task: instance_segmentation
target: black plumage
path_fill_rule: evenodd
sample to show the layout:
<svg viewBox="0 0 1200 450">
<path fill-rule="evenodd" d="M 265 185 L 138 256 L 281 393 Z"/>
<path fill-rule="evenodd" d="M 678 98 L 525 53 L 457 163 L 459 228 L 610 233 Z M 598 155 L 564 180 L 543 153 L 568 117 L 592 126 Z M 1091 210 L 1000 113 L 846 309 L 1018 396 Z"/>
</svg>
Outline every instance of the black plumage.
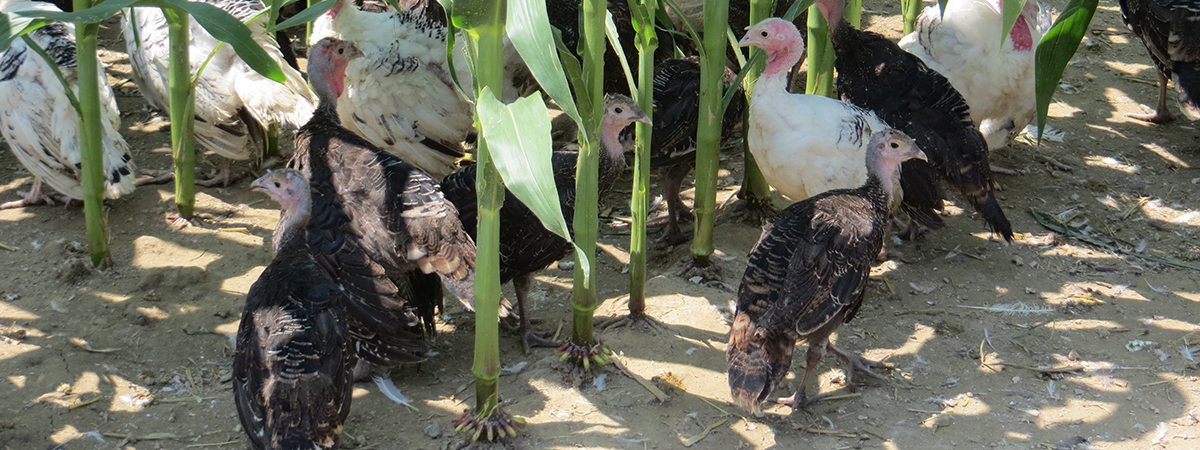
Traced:
<svg viewBox="0 0 1200 450">
<path fill-rule="evenodd" d="M 790 205 L 768 223 L 751 253 L 737 296 L 737 311 L 727 347 L 728 379 L 734 401 L 754 413 L 790 368 L 793 348 L 799 339 L 809 346 L 805 374 L 793 404 L 802 406 L 819 398 L 806 396 L 805 390 L 827 346 L 848 360 L 853 368 L 863 370 L 879 364 L 840 351 L 827 343 L 829 336 L 841 324 L 853 319 L 863 300 L 871 263 L 881 250 L 888 223 L 892 188 L 891 175 L 903 160 L 925 157 L 909 137 L 895 130 L 884 130 L 873 135 L 867 152 L 868 180 L 863 187 L 828 191 Z"/>
<path fill-rule="evenodd" d="M 347 301 L 343 290 L 320 266 L 308 251 L 305 230 L 311 210 L 308 184 L 298 171 L 286 170 L 268 173 L 253 184 L 255 190 L 265 192 L 281 203 L 281 217 L 274 236 L 275 257 L 249 290 L 238 333 L 233 369 L 233 386 L 237 412 L 253 449 L 326 449 L 336 447 L 339 433 L 350 409 L 353 380 L 350 373 L 354 361 L 340 304 Z"/>
<path fill-rule="evenodd" d="M 973 123 L 966 101 L 944 76 L 929 68 L 921 60 L 880 35 L 851 27 L 843 19 L 844 0 L 820 0 L 816 3 L 830 23 L 831 38 L 836 55 L 837 87 L 843 101 L 874 111 L 885 122 L 909 135 L 928 156 L 929 162 L 911 161 L 902 169 L 903 207 L 914 220 L 937 219 L 930 228 L 935 228 L 942 222 L 932 212 L 942 209 L 943 196 L 936 184 L 939 177 L 956 186 L 994 231 L 1010 242 L 1013 236 L 1011 226 L 994 196 L 987 143 Z"/>
<path fill-rule="evenodd" d="M 336 100 L 341 91 L 346 63 L 361 53 L 349 43 L 326 37 L 310 49 L 310 78 L 321 102 L 311 120 L 295 135 L 296 150 L 288 166 L 306 173 L 313 188 L 314 216 L 308 227 L 309 243 L 319 261 L 351 295 L 346 308 L 360 357 L 377 364 L 420 361 L 426 346 L 422 334 L 433 331 L 433 315 L 441 300 L 441 285 L 428 279 L 434 275 L 469 308 L 473 303 L 475 246 L 462 227 L 455 207 L 443 197 L 435 181 L 417 168 L 377 148 L 341 126 L 336 111 Z"/>
<path fill-rule="evenodd" d="M 1160 94 L 1155 114 L 1130 114 L 1131 117 L 1158 123 L 1169 121 L 1171 117 L 1166 104 L 1167 79 L 1175 82 L 1181 109 L 1190 120 L 1200 120 L 1200 73 L 1200 0 L 1119 0 L 1122 18 L 1131 31 L 1143 41 L 1158 71 Z"/>
<path fill-rule="evenodd" d="M 547 11 L 550 24 L 561 31 L 562 40 L 566 47 L 575 51 L 579 51 L 581 31 L 580 26 L 582 19 L 582 0 L 547 0 Z M 608 10 L 612 15 L 620 44 L 634 80 L 638 78 L 638 52 L 635 45 L 636 33 L 632 23 L 632 17 L 627 0 L 610 0 L 607 4 Z M 608 93 L 630 94 L 629 84 L 619 58 L 611 45 L 605 45 L 603 90 Z M 658 41 L 654 61 L 663 61 L 673 57 L 674 46 L 673 37 L 669 32 L 656 28 Z"/>
<path fill-rule="evenodd" d="M 651 150 L 651 167 L 655 169 L 661 178 L 668 210 L 667 222 L 661 241 L 667 244 L 676 245 L 687 241 L 688 237 L 680 230 L 679 222 L 690 220 L 693 215 L 680 198 L 681 183 L 694 166 L 696 155 L 696 139 L 699 120 L 700 92 L 700 62 L 698 56 L 665 61 L 655 66 L 654 81 L 654 120 Z M 745 109 L 745 96 L 738 88 L 724 114 L 721 134 L 723 142 L 733 133 L 742 119 Z M 726 67 L 724 78 L 724 88 L 729 89 L 736 79 L 736 74 Z"/>
<path fill-rule="evenodd" d="M 504 202 L 500 212 L 500 236 L 499 243 L 501 284 L 513 281 L 518 301 L 521 324 L 526 351 L 532 346 L 547 346 L 553 344 L 540 338 L 530 327 L 527 309 L 527 294 L 534 273 L 571 254 L 573 247 L 570 242 L 546 229 L 536 215 L 514 195 L 506 189 Z M 631 98 L 617 94 L 608 96 L 605 101 L 605 116 L 602 123 L 601 138 L 603 146 L 599 163 L 598 193 L 600 198 L 612 187 L 624 168 L 624 155 L 618 139 L 620 131 L 634 121 L 648 122 L 646 115 Z M 441 188 L 447 198 L 458 208 L 464 228 L 472 237 L 476 236 L 478 215 L 476 186 L 477 166 L 472 165 L 463 168 L 447 176 L 442 182 Z M 555 151 L 551 157 L 561 210 L 569 224 L 574 216 L 577 151 Z"/>
</svg>

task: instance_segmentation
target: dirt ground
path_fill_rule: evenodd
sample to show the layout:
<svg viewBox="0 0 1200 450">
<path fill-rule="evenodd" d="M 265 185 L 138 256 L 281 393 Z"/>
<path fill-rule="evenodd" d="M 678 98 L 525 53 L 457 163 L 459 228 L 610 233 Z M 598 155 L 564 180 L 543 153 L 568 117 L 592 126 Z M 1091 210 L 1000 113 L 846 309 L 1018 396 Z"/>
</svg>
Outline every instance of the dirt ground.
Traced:
<svg viewBox="0 0 1200 450">
<path fill-rule="evenodd" d="M 949 206 L 946 229 L 897 246 L 904 258 L 881 264 L 859 317 L 836 333 L 840 345 L 896 365 L 888 383 L 856 376 L 860 395 L 819 403 L 803 411 L 769 404 L 764 417 L 753 417 L 731 404 L 724 370 L 728 307 L 759 229 L 735 220 L 729 199 L 741 177 L 741 156 L 729 153 L 723 166 L 716 245 L 725 283 L 696 284 L 678 276 L 688 248 L 658 249 L 651 254 L 649 313 L 673 329 L 667 333 L 635 328 L 598 332 L 633 372 L 667 391 L 665 403 L 620 370 L 608 367 L 587 378 L 565 375 L 550 348 L 523 355 L 515 335 L 501 333 L 503 365 L 523 369 L 501 379 L 505 407 L 530 423 L 508 446 L 517 449 L 570 448 L 850 449 L 1200 448 L 1200 381 L 1192 354 L 1200 349 L 1200 271 L 1145 259 L 1168 257 L 1200 265 L 1200 205 L 1195 197 L 1200 155 L 1193 124 L 1148 125 L 1124 117 L 1156 101 L 1155 72 L 1141 43 L 1124 29 L 1115 1 L 1105 0 L 1051 107 L 1051 123 L 1066 139 L 1036 147 L 1020 143 L 993 153 L 993 163 L 1021 171 L 1018 176 L 1000 176 L 1000 197 L 1019 239 L 1005 246 L 968 210 Z M 198 220 L 174 222 L 171 185 L 145 187 L 108 205 L 114 268 L 94 273 L 83 263 L 83 213 L 79 207 L 38 207 L 0 212 L 0 242 L 14 249 L 0 252 L 4 275 L 0 280 L 0 411 L 0 449 L 237 448 L 246 446 L 230 396 L 231 344 L 247 289 L 271 258 L 266 242 L 279 212 L 270 201 L 248 190 L 248 178 L 226 189 L 198 189 Z M 419 366 L 395 371 L 393 379 L 419 411 L 392 404 L 372 383 L 359 384 L 343 441 L 348 448 L 441 449 L 461 447 L 468 439 L 454 434 L 450 420 L 474 403 L 471 372 L 473 318 L 452 310 L 436 339 L 437 356 Z M 146 110 L 133 84 L 115 23 L 108 23 L 101 38 L 137 163 L 144 168 L 169 167 L 168 130 L 161 114 Z M 628 228 L 617 218 L 628 217 L 627 184 L 608 198 L 601 229 L 600 316 L 620 315 L 626 309 Z M 554 268 L 542 272 L 531 295 L 540 328 L 570 333 L 570 272 Z M 1032 208 L 1060 217 L 1128 254 L 1119 254 L 1044 228 L 1029 214 Z M 8 150 L 0 153 L 0 199 L 10 200 L 32 180 Z M 873 30 L 900 37 L 899 3 L 868 1 L 866 19 Z M 819 367 L 821 392 L 849 393 L 841 361 L 830 357 Z M 790 395 L 803 362 L 800 357 L 778 395 Z M 1019 314 L 983 309 L 997 304 L 1024 310 Z"/>
</svg>

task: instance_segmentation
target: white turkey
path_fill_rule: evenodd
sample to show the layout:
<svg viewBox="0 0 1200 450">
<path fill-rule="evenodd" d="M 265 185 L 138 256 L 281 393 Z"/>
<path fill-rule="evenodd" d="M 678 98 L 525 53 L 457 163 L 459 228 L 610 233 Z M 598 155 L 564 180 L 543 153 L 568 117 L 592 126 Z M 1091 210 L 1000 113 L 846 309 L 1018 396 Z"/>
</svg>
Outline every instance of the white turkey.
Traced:
<svg viewBox="0 0 1200 450">
<path fill-rule="evenodd" d="M 1035 116 L 1035 53 L 1040 40 L 1050 23 L 1038 2 L 1031 0 L 1027 2 L 1009 34 L 1002 42 L 998 39 L 1002 24 L 1002 0 L 956 0 L 948 3 L 943 15 L 937 5 L 926 8 L 918 19 L 916 30 L 903 38 L 898 45 L 905 50 L 920 58 L 927 66 L 944 75 L 967 101 L 972 119 L 986 139 L 990 149 L 1005 147 Z"/>
<path fill-rule="evenodd" d="M 441 179 L 454 170 L 456 160 L 465 155 L 463 143 L 474 134 L 473 107 L 455 88 L 448 63 L 446 48 L 447 28 L 436 20 L 418 12 L 385 10 L 372 4 L 356 7 L 351 0 L 341 0 L 314 22 L 310 45 L 325 37 L 333 37 L 353 42 L 365 55 L 350 62 L 346 69 L 345 90 L 338 102 L 338 112 L 343 126 L 380 148 L 416 166 L 437 179 Z M 464 48 L 460 45 L 452 62 L 464 92 L 472 92 L 471 73 L 463 55 Z M 516 90 L 507 74 L 504 98 L 515 98 Z M 513 48 L 506 45 L 505 61 L 521 61 Z M 506 64 L 505 73 L 521 68 L 520 64 Z"/>
<path fill-rule="evenodd" d="M 217 177 L 196 183 L 207 186 L 219 184 L 228 185 L 233 179 L 230 159 L 245 160 L 251 156 L 247 143 L 253 138 L 256 143 L 262 143 L 268 125 L 277 124 L 297 129 L 309 120 L 315 108 L 316 98 L 298 71 L 287 64 L 272 34 L 265 32 L 265 16 L 248 24 L 256 43 L 263 47 L 280 67 L 287 79 L 287 83 L 278 83 L 257 73 L 241 60 L 231 46 L 224 45 L 207 66 L 196 84 L 195 99 L 195 136 L 200 148 L 226 158 Z M 169 43 L 166 21 L 159 8 L 132 8 L 127 10 L 123 26 L 134 80 L 148 103 L 161 111 L 168 111 L 168 69 Z M 192 19 L 189 30 L 191 39 L 189 54 L 193 73 L 205 62 L 212 50 L 220 43 Z M 219 7 L 244 22 L 265 7 L 257 0 L 206 0 L 208 4 Z"/>
<path fill-rule="evenodd" d="M 12 151 L 35 178 L 31 190 L 23 199 L 4 203 L 0 208 L 13 208 L 53 202 L 52 196 L 42 191 L 43 183 L 48 184 L 68 199 L 82 199 L 81 168 L 80 117 L 70 102 L 63 86 L 46 62 L 21 39 L 16 39 L 0 58 L 0 130 Z M 112 199 L 134 191 L 134 167 L 128 145 L 119 133 L 120 119 L 113 93 L 102 66 L 99 71 L 103 166 L 106 199 Z M 78 93 L 74 24 L 54 22 L 33 31 L 28 36 L 54 60 L 73 90 Z M 0 1 L 0 6 L 5 12 L 37 10 L 58 12 L 57 8 L 48 3 Z"/>
</svg>

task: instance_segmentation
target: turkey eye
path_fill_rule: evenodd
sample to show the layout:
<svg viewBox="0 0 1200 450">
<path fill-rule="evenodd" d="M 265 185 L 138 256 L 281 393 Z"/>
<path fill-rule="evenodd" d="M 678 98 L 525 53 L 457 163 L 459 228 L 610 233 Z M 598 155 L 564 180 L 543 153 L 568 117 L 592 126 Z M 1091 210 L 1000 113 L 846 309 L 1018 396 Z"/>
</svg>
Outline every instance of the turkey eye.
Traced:
<svg viewBox="0 0 1200 450">
<path fill-rule="evenodd" d="M 768 37 L 768 32 L 764 30 L 760 32 L 761 37 L 765 38 Z"/>
<path fill-rule="evenodd" d="M 280 188 L 281 186 L 282 185 L 278 182 L 275 182 L 274 185 L 276 188 Z"/>
<path fill-rule="evenodd" d="M 623 109 L 621 107 L 617 107 L 613 110 L 618 114 L 623 113 Z"/>
<path fill-rule="evenodd" d="M 891 142 L 891 148 L 895 149 L 899 148 L 899 145 L 897 143 L 893 142 L 892 144 Z"/>
<path fill-rule="evenodd" d="M 339 48 L 338 51 L 339 56 L 340 54 L 344 54 L 344 48 Z"/>
</svg>

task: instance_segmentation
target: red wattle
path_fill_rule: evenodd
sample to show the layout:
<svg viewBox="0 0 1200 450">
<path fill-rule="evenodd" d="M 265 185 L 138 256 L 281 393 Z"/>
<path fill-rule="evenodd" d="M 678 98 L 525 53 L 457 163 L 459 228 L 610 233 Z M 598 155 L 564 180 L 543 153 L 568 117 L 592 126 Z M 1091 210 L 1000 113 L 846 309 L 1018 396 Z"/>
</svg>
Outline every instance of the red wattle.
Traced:
<svg viewBox="0 0 1200 450">
<path fill-rule="evenodd" d="M 1010 36 L 1013 42 L 1014 48 L 1019 51 L 1028 51 L 1032 49 L 1032 37 L 1026 21 L 1022 18 L 1019 17 L 1010 32 Z"/>
</svg>

